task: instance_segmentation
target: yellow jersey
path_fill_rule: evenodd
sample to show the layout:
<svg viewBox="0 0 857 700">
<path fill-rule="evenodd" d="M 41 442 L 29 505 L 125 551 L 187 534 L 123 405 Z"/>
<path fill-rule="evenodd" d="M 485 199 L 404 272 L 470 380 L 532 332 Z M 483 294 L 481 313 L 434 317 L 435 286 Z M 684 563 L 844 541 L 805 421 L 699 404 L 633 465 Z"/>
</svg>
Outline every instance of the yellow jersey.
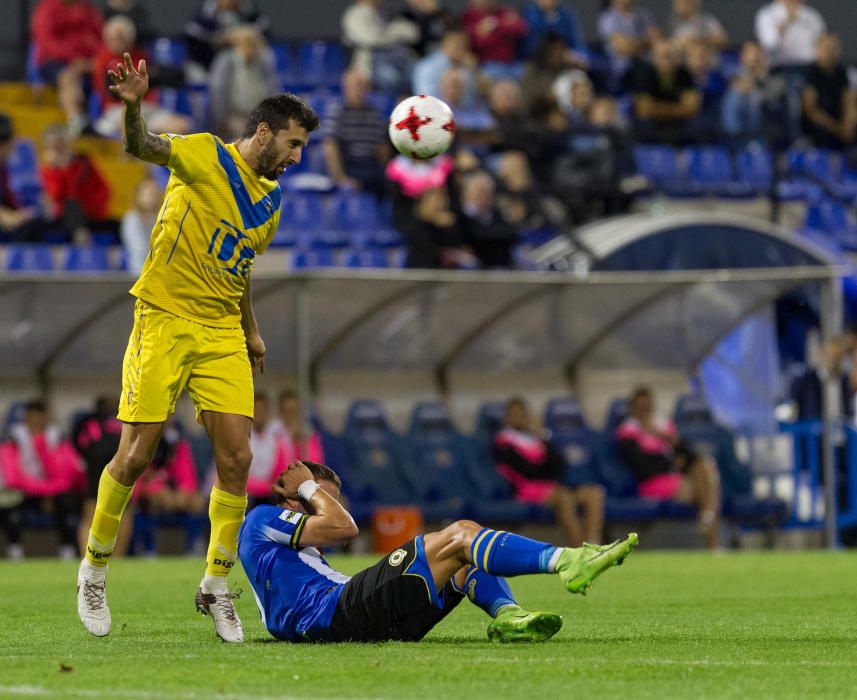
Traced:
<svg viewBox="0 0 857 700">
<path fill-rule="evenodd" d="M 167 166 L 171 172 L 163 203 L 151 235 L 149 254 L 131 294 L 148 303 L 180 317 L 209 326 L 224 328 L 240 326 L 241 318 L 239 306 L 255 257 L 265 251 L 277 228 L 280 215 L 281 191 L 278 183 L 255 173 L 246 163 L 234 145 L 225 143 L 212 134 L 203 133 L 184 136 L 164 134 L 171 142 L 171 150 Z"/>
</svg>

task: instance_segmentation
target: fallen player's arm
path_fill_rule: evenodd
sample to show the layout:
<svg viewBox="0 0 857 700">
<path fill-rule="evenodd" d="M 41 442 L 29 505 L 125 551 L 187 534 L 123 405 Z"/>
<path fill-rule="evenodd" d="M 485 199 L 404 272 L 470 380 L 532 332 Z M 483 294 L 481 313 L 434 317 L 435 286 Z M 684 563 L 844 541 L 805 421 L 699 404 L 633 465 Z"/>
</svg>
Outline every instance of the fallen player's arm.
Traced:
<svg viewBox="0 0 857 700">
<path fill-rule="evenodd" d="M 329 546 L 343 544 L 355 538 L 360 533 L 352 517 L 339 502 L 328 494 L 316 484 L 312 494 L 306 499 L 302 493 L 301 498 L 312 509 L 312 514 L 307 517 L 300 536 L 299 546 Z M 312 486 L 305 487 L 303 483 L 301 487 L 312 490 Z"/>
</svg>

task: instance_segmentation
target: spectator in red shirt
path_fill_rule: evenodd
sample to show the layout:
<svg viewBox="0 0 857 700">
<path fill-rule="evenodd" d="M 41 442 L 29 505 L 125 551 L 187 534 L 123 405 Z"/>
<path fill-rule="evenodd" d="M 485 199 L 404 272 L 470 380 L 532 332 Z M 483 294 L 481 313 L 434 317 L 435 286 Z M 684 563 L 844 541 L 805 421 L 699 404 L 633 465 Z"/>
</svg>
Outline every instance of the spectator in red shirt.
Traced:
<svg viewBox="0 0 857 700">
<path fill-rule="evenodd" d="M 640 387 L 634 391 L 629 400 L 629 414 L 617 430 L 618 449 L 622 459 L 638 480 L 640 497 L 694 504 L 699 510 L 699 528 L 710 548 L 716 548 L 719 543 L 718 532 L 721 506 L 719 474 L 715 463 L 709 458 L 700 457 L 678 435 L 674 424 L 655 415 L 651 389 Z"/>
<path fill-rule="evenodd" d="M 274 422 L 274 429 L 284 438 L 286 445 L 285 463 L 289 464 L 296 460 L 307 460 L 315 462 L 324 463 L 324 451 L 320 434 L 306 421 L 299 397 L 293 389 L 286 389 L 281 392 L 278 398 L 279 408 L 279 416 Z"/>
<path fill-rule="evenodd" d="M 472 0 L 461 16 L 461 22 L 470 40 L 471 47 L 481 64 L 484 71 L 493 78 L 506 77 L 514 73 L 514 65 L 518 42 L 527 34 L 527 24 L 515 9 L 505 6 L 498 6 L 495 0 Z"/>
<path fill-rule="evenodd" d="M 104 137 L 115 138 L 121 136 L 122 104 L 108 89 L 108 70 L 116 70 L 116 65 L 124 63 L 123 55 L 127 52 L 132 55 L 132 62 L 136 65 L 140 59 L 149 59 L 148 53 L 136 46 L 136 29 L 132 20 L 123 15 L 115 15 L 104 23 L 103 32 L 103 42 L 95 58 L 92 73 L 92 81 L 93 89 L 99 97 L 102 111 L 101 118 L 95 123 L 95 130 Z M 193 125 L 189 117 L 172 112 L 160 106 L 158 91 L 151 88 L 143 98 L 142 112 L 150 131 L 157 133 L 188 133 Z M 157 66 L 149 65 L 149 71 L 153 78 L 158 74 Z"/>
<path fill-rule="evenodd" d="M 49 206 L 48 216 L 61 228 L 76 238 L 87 233 L 90 228 L 116 228 L 116 223 L 106 223 L 110 193 L 109 185 L 88 156 L 73 152 L 68 132 L 59 124 L 47 128 L 43 135 L 43 164 L 40 172 L 42 184 Z"/>
<path fill-rule="evenodd" d="M 79 135 L 85 125 L 85 108 L 84 77 L 92 70 L 92 61 L 101 43 L 102 14 L 89 0 L 41 0 L 33 12 L 31 23 L 31 36 L 35 53 L 34 59 L 41 79 L 46 83 L 57 86 L 59 101 L 73 131 Z"/>
<path fill-rule="evenodd" d="M 64 438 L 58 427 L 50 423 L 45 403 L 39 399 L 26 403 L 23 421 L 12 425 L 8 434 L 8 439 L 0 448 L 0 471 L 6 489 L 23 492 L 24 500 L 7 518 L 7 533 L 10 558 L 22 558 L 21 533 L 22 510 L 36 509 L 53 515 L 60 542 L 60 557 L 71 560 L 77 556 L 75 527 L 85 476 L 78 457 L 69 441 Z"/>
</svg>

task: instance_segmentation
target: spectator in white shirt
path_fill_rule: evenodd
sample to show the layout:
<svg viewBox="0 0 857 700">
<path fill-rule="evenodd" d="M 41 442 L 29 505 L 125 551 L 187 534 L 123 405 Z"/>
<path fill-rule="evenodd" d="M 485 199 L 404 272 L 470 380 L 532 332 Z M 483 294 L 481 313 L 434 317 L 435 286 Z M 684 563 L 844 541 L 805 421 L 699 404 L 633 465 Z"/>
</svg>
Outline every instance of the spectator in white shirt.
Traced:
<svg viewBox="0 0 857 700">
<path fill-rule="evenodd" d="M 150 239 L 163 198 L 163 192 L 155 180 L 151 177 L 147 177 L 138 183 L 135 189 L 133 207 L 123 216 L 120 227 L 120 236 L 125 252 L 128 271 L 136 276 L 140 273 L 149 251 Z"/>
<path fill-rule="evenodd" d="M 824 20 L 818 11 L 805 5 L 803 0 L 775 0 L 759 10 L 756 16 L 755 27 L 757 38 L 767 54 L 771 66 L 776 68 L 808 65 L 815 60 L 816 47 L 819 37 L 827 30 Z"/>
<path fill-rule="evenodd" d="M 669 21 L 668 26 L 670 37 L 685 48 L 687 43 L 698 40 L 704 40 L 711 48 L 719 50 L 724 48 L 728 42 L 728 38 L 723 26 L 715 16 L 702 10 L 702 0 L 673 0 L 673 13 Z"/>
<path fill-rule="evenodd" d="M 266 394 L 257 393 L 254 398 L 254 417 L 252 425 L 250 440 L 252 459 L 248 477 L 247 491 L 252 506 L 271 501 L 271 486 L 287 465 L 286 456 L 287 446 L 278 422 L 272 419 L 270 402 Z"/>
</svg>

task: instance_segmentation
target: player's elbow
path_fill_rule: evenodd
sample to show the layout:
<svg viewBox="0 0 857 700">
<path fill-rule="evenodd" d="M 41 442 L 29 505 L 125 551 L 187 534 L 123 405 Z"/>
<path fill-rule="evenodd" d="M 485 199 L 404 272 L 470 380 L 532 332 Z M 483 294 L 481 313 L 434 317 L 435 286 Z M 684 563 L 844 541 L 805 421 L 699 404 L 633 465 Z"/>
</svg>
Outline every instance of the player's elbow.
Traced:
<svg viewBox="0 0 857 700">
<path fill-rule="evenodd" d="M 347 521 L 343 521 L 339 528 L 341 536 L 341 542 L 350 541 L 356 538 L 359 534 L 359 529 L 354 520 L 350 516 Z"/>
</svg>

